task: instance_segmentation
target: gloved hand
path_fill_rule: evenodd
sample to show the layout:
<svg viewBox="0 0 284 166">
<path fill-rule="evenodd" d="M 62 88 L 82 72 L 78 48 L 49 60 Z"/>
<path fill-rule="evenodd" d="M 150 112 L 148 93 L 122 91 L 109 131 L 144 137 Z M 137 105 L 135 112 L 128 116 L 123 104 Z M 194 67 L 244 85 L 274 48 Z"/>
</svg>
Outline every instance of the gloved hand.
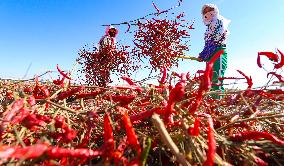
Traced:
<svg viewBox="0 0 284 166">
<path fill-rule="evenodd" d="M 203 62 L 203 59 L 199 58 L 197 58 L 198 63 L 199 62 Z"/>
</svg>

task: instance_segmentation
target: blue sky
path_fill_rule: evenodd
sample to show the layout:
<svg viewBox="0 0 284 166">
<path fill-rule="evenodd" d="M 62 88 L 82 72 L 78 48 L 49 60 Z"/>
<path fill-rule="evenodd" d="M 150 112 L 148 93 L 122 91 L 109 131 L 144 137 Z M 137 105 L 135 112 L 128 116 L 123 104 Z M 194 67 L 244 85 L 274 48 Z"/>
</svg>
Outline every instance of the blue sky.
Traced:
<svg viewBox="0 0 284 166">
<path fill-rule="evenodd" d="M 64 70 L 70 70 L 78 55 L 78 50 L 86 44 L 97 43 L 105 31 L 101 24 L 117 23 L 138 18 L 147 14 L 155 11 L 150 0 L 38 0 L 0 0 L 0 78 L 23 78 L 28 69 L 27 78 L 31 78 L 36 74 L 40 74 L 48 70 L 56 70 L 56 63 Z M 200 12 L 201 7 L 206 3 L 214 3 L 218 5 L 221 14 L 232 21 L 229 27 L 231 33 L 228 42 L 228 69 L 225 76 L 236 76 L 236 68 L 244 71 L 247 75 L 251 75 L 256 85 L 260 85 L 265 82 L 266 75 L 264 71 L 256 66 L 257 51 L 273 51 L 277 48 L 284 51 L 284 0 L 233 0 L 184 0 L 183 5 L 175 11 L 184 11 L 188 20 L 195 20 L 194 28 L 191 32 L 190 52 L 186 53 L 192 56 L 197 56 L 203 47 L 203 35 L 205 28 L 202 22 Z M 180 67 L 174 70 L 181 72 L 189 71 L 193 74 L 196 70 L 204 68 L 204 63 L 186 60 L 180 63 Z M 161 9 L 166 9 L 176 4 L 176 1 L 155 0 L 156 5 Z M 125 26 L 119 26 L 120 32 L 117 39 L 125 43 L 129 42 L 129 37 L 124 35 Z M 140 77 L 135 74 L 134 79 L 140 80 Z"/>
</svg>

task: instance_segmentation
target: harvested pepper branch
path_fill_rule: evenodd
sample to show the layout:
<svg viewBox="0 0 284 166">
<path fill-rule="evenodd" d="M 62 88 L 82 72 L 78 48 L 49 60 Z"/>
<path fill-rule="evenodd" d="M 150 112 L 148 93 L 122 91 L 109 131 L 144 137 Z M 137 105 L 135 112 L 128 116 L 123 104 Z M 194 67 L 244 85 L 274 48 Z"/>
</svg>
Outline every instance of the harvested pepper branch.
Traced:
<svg viewBox="0 0 284 166">
<path fill-rule="evenodd" d="M 183 165 L 183 166 L 187 166 L 191 165 L 186 159 L 184 155 L 180 153 L 179 149 L 178 148 L 171 138 L 167 130 L 166 129 L 164 124 L 160 118 L 159 115 L 155 114 L 153 114 L 152 117 L 153 122 L 156 128 L 158 129 L 159 133 L 160 134 L 163 141 L 166 145 L 176 157 L 179 163 Z"/>
</svg>

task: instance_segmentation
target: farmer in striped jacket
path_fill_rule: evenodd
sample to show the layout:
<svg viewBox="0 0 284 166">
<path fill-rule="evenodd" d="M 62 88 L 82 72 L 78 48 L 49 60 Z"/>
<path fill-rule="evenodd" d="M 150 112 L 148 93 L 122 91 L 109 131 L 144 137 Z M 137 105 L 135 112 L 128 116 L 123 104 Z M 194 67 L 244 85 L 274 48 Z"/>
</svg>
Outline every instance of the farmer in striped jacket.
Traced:
<svg viewBox="0 0 284 166">
<path fill-rule="evenodd" d="M 224 50 L 224 52 L 215 62 L 213 67 L 212 90 L 218 90 L 222 92 L 224 91 L 223 82 L 223 81 L 218 80 L 218 77 L 223 77 L 226 69 L 227 67 L 227 54 L 226 49 L 227 37 L 229 33 L 228 28 L 230 21 L 225 18 L 219 14 L 219 11 L 216 5 L 212 4 L 206 4 L 202 7 L 202 11 L 201 11 L 204 23 L 207 27 L 206 31 L 204 36 L 205 44 L 203 51 L 200 53 L 198 58 L 202 61 L 208 62 L 216 52 L 220 50 Z M 220 97 L 216 97 L 212 96 L 215 98 L 219 98 Z"/>
<path fill-rule="evenodd" d="M 98 60 L 98 61 L 101 65 L 101 71 L 100 75 L 97 75 L 97 81 L 96 79 L 97 85 L 98 85 L 102 87 L 106 87 L 108 83 L 111 83 L 110 74 L 111 76 L 109 65 L 111 65 L 112 62 L 110 56 L 114 56 L 112 55 L 115 54 L 116 44 L 116 37 L 118 33 L 118 31 L 115 27 L 111 26 L 109 26 L 106 28 L 106 32 L 105 34 L 100 40 L 98 44 L 99 48 L 99 53 L 100 57 Z"/>
<path fill-rule="evenodd" d="M 115 27 L 111 26 L 108 26 L 106 29 L 106 34 L 100 39 L 99 44 L 99 50 L 101 50 L 105 48 L 109 48 L 114 49 L 116 48 L 116 38 L 115 38 L 118 32 L 118 31 Z"/>
</svg>

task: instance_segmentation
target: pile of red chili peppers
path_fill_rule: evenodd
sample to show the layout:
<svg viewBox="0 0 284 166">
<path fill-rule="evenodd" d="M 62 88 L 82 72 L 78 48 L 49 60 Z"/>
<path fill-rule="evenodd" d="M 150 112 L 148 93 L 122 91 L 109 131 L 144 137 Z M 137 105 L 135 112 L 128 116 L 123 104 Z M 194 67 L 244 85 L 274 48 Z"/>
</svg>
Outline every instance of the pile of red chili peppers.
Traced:
<svg viewBox="0 0 284 166">
<path fill-rule="evenodd" d="M 166 69 L 162 69 L 162 75 L 158 81 L 160 85 L 138 84 L 129 77 L 124 76 L 120 80 L 125 80 L 127 85 L 110 86 L 106 88 L 77 85 L 73 83 L 69 73 L 62 70 L 57 66 L 61 78 L 48 82 L 40 82 L 37 78 L 32 82 L 1 81 L 0 134 L 0 164 L 17 163 L 29 165 L 82 165 L 100 164 L 123 165 L 153 165 L 169 163 L 177 166 L 180 161 L 172 159 L 174 154 L 170 148 L 174 143 L 187 161 L 182 163 L 211 165 L 218 164 L 222 165 L 231 164 L 235 165 L 247 163 L 263 165 L 282 163 L 284 142 L 283 136 L 284 110 L 283 106 L 284 92 L 280 87 L 276 89 L 252 88 L 253 80 L 240 71 L 240 76 L 247 80 L 248 86 L 245 90 L 231 90 L 223 93 L 224 97 L 220 99 L 214 99 L 209 96 L 214 92 L 210 91 L 210 79 L 212 68 L 211 61 L 198 77 L 194 74 L 185 73 L 177 74 L 178 73 L 168 74 Z M 173 142 L 169 144 L 161 139 L 162 135 L 152 121 L 152 114 L 158 114 Z M 278 68 L 273 71 L 268 72 L 268 76 L 275 77 L 276 81 L 270 83 L 282 85 L 283 79 Z M 266 55 L 269 59 L 272 53 L 262 52 L 258 55 Z M 280 64 L 281 60 L 274 58 L 272 63 Z M 222 52 L 218 52 L 213 59 L 217 59 Z M 280 55 L 276 54 L 279 59 L 284 55 L 279 51 Z M 235 77 L 226 77 L 231 80 Z"/>
</svg>

